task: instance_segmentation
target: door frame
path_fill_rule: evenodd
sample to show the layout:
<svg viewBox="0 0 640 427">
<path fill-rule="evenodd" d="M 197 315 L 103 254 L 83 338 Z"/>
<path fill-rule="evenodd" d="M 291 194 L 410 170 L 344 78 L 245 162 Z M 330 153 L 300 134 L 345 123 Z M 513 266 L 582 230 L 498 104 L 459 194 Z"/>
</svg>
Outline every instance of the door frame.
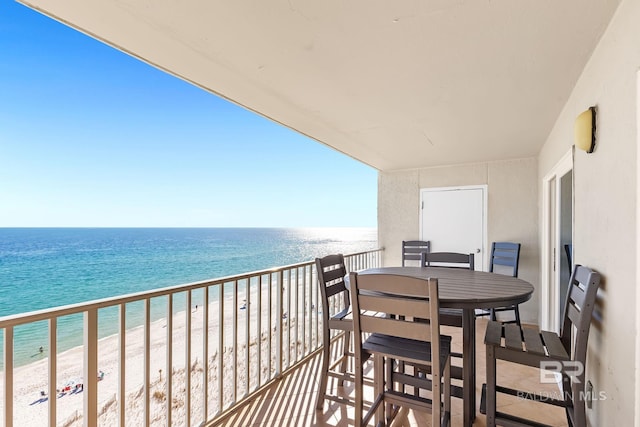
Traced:
<svg viewBox="0 0 640 427">
<path fill-rule="evenodd" d="M 483 271 L 488 271 L 488 266 L 487 243 L 488 237 L 487 233 L 488 227 L 487 223 L 488 213 L 488 184 L 479 184 L 476 185 L 441 187 L 421 188 L 420 190 L 419 207 L 419 235 L 422 240 L 423 237 L 422 204 L 424 200 L 423 197 L 423 193 L 428 192 L 450 191 L 479 189 L 482 190 L 482 242 L 482 259 L 480 263 L 476 263 L 476 269 Z"/>
<path fill-rule="evenodd" d="M 561 260 L 560 241 L 561 237 L 560 224 L 560 179 L 573 170 L 573 158 L 574 150 L 573 146 L 544 177 L 542 184 L 542 237 L 541 278 L 542 284 L 541 288 L 540 311 L 539 316 L 542 328 L 546 330 L 559 331 L 560 325 L 560 317 L 559 312 L 561 301 L 559 301 L 560 292 L 559 288 L 561 269 L 552 267 L 560 265 Z M 572 241 L 574 232 L 574 197 L 572 193 Z"/>
<path fill-rule="evenodd" d="M 635 351 L 636 349 L 635 366 L 635 412 L 634 410 L 635 426 L 640 425 L 640 357 L 637 356 L 640 354 L 640 335 L 636 333 Z M 640 215 L 637 214 L 640 212 L 640 174 L 636 174 L 636 266 L 636 278 L 640 277 Z M 638 70 L 636 77 L 636 148 L 640 143 L 640 70 Z M 636 331 L 640 331 L 640 292 L 636 292 Z M 636 149 L 636 165 L 640 165 L 640 150 Z"/>
</svg>

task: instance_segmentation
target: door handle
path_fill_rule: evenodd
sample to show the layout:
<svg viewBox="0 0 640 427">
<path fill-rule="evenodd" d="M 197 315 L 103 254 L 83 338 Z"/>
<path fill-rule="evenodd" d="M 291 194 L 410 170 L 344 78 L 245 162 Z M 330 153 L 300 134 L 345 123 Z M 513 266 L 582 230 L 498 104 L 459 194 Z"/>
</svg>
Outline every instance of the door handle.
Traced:
<svg viewBox="0 0 640 427">
<path fill-rule="evenodd" d="M 480 253 L 481 251 L 480 247 L 479 249 L 478 247 L 476 250 L 476 253 Z"/>
</svg>

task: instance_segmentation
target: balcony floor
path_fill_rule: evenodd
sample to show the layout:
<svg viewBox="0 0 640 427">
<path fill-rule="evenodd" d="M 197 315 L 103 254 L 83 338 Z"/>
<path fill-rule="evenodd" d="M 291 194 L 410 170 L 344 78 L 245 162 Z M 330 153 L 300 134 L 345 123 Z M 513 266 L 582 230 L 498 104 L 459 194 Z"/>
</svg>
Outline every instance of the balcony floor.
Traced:
<svg viewBox="0 0 640 427">
<path fill-rule="evenodd" d="M 217 422 L 214 426 L 262 426 L 354 426 L 354 408 L 326 400 L 323 412 L 314 409 L 322 356 L 318 354 L 248 401 L 240 405 L 230 414 Z M 564 409 L 523 400 L 508 396 L 498 395 L 498 410 L 533 419 L 554 426 L 567 426 Z M 558 387 L 554 384 L 539 384 L 539 370 L 503 362 L 497 368 L 499 384 L 529 391 L 558 394 Z M 476 339 L 477 357 L 477 382 L 476 387 L 477 407 L 480 403 L 481 388 L 485 380 L 485 348 L 483 341 L 487 321 L 478 318 Z M 430 425 L 430 414 L 420 413 L 411 411 L 405 425 L 416 426 Z M 452 426 L 462 426 L 462 400 L 452 397 Z M 443 328 L 443 333 L 452 335 L 455 343 L 461 343 L 461 330 L 457 328 Z M 485 426 L 485 416 L 478 412 L 473 426 Z M 347 382 L 339 393 L 353 396 L 353 388 Z M 372 390 L 365 386 L 365 392 L 369 391 L 369 395 L 364 398 L 371 400 Z M 337 388 L 335 379 L 329 379 L 329 385 Z"/>
</svg>

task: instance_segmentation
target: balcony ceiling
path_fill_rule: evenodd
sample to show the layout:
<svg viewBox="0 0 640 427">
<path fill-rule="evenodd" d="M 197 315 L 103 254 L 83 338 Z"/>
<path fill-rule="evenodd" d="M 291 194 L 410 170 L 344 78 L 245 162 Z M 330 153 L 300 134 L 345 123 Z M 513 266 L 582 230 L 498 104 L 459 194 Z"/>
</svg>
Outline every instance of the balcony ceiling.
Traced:
<svg viewBox="0 0 640 427">
<path fill-rule="evenodd" d="M 544 142 L 589 57 L 617 7 L 619 0 L 385 0 L 243 0 L 27 0 L 23 3 L 149 63 L 319 141 L 380 170 L 390 170 L 535 156 Z"/>
</svg>

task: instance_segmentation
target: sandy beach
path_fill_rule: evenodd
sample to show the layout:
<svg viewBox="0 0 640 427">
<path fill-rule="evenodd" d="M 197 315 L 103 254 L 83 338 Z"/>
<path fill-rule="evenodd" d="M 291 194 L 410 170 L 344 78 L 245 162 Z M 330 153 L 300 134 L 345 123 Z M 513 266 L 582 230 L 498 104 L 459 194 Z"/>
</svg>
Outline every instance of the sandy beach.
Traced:
<svg viewBox="0 0 640 427">
<path fill-rule="evenodd" d="M 270 330 L 274 332 L 277 319 L 273 317 L 269 327 L 266 291 L 262 296 L 261 345 L 256 345 L 258 341 L 257 322 L 257 291 L 252 288 L 249 305 L 242 308 L 244 301 L 239 294 L 238 305 L 237 399 L 241 398 L 248 378 L 250 390 L 255 387 L 259 378 L 266 379 L 269 375 L 268 353 Z M 209 302 L 208 340 L 209 381 L 208 418 L 218 411 L 218 374 L 219 354 L 223 355 L 224 405 L 228 405 L 233 399 L 233 367 L 237 365 L 233 350 L 233 298 L 224 297 L 224 348 L 219 352 L 219 301 Z M 44 359 L 14 369 L 14 419 L 24 426 L 46 425 L 49 403 L 41 394 L 41 390 L 47 390 L 48 360 Z M 126 331 L 126 426 L 144 426 L 143 414 L 144 330 L 142 326 Z M 164 425 L 166 421 L 166 347 L 167 339 L 166 318 L 150 323 L 150 370 L 151 374 L 150 395 L 150 425 Z M 98 383 L 98 398 L 99 424 L 107 426 L 117 425 L 118 409 L 117 395 L 118 381 L 118 335 L 100 339 L 98 366 L 105 376 Z M 186 315 L 184 311 L 173 315 L 172 390 L 172 417 L 174 425 L 185 425 Z M 202 411 L 204 394 L 203 307 L 190 309 L 192 335 L 190 368 L 191 380 L 191 424 L 198 425 L 204 418 Z M 61 388 L 69 381 L 82 382 L 83 346 L 57 354 L 57 388 Z M 72 390 L 57 397 L 57 426 L 82 426 L 83 393 Z M 248 374 L 244 362 L 247 348 L 245 315 L 250 315 L 249 347 L 251 355 Z M 284 323 L 295 329 L 295 316 L 288 316 Z M 258 375 L 258 347 L 261 354 L 260 375 Z M 271 348 L 275 347 L 275 335 L 271 334 Z M 271 370 L 275 370 L 275 360 L 272 352 Z M 275 311 L 275 297 L 271 301 Z M 285 300 L 282 307 L 289 307 Z"/>
</svg>

